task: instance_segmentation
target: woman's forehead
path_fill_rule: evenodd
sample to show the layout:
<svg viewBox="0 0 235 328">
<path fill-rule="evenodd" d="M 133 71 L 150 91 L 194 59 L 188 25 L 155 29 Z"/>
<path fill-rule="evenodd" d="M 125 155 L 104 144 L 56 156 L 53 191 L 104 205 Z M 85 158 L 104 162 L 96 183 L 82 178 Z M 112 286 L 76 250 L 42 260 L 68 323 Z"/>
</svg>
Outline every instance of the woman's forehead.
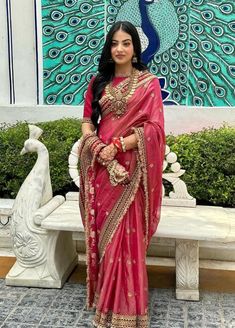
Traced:
<svg viewBox="0 0 235 328">
<path fill-rule="evenodd" d="M 131 35 L 125 32 L 120 29 L 121 30 L 116 31 L 113 35 L 112 40 L 123 41 L 128 40 L 132 40 L 132 39 Z"/>
</svg>

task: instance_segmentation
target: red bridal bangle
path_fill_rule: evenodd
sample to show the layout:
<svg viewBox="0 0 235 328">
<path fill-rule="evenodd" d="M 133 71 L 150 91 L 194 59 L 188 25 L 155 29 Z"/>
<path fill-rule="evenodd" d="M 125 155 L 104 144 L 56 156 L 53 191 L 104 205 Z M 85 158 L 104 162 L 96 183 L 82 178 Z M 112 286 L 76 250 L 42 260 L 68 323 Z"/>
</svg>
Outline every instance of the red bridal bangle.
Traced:
<svg viewBox="0 0 235 328">
<path fill-rule="evenodd" d="M 120 139 L 121 138 L 113 137 L 112 140 L 112 145 L 113 143 L 116 148 L 117 148 L 118 152 L 122 152 L 123 150 L 122 149 L 122 145 Z"/>
</svg>

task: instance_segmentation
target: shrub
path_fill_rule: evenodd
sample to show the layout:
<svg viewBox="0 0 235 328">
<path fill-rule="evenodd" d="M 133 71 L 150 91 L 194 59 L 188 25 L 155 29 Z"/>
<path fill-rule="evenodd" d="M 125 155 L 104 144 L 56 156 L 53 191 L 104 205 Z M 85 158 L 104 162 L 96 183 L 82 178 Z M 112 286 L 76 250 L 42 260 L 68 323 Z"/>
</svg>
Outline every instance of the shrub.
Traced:
<svg viewBox="0 0 235 328">
<path fill-rule="evenodd" d="M 181 135 L 176 137 L 171 135 L 167 136 L 167 143 L 173 151 L 177 154 L 179 163 L 186 172 L 181 178 L 187 183 L 189 193 L 196 198 L 198 204 L 211 204 L 219 206 L 229 206 L 234 207 L 235 203 L 235 128 L 223 127 L 219 129 L 208 129 L 195 133 Z M 46 146 L 50 155 L 50 163 L 52 186 L 54 194 L 64 194 L 70 190 L 76 190 L 76 187 L 71 180 L 68 173 L 68 156 L 73 144 L 81 135 L 81 124 L 80 120 L 74 119 L 63 119 L 61 120 L 36 124 L 44 130 L 42 137 L 40 138 Z M 36 154 L 27 154 L 20 157 L 20 150 L 22 149 L 24 142 L 28 137 L 28 127 L 26 123 L 19 123 L 12 127 L 3 127 L 0 131 L 0 198 L 7 197 L 14 198 L 19 190 L 20 186 L 35 163 L 36 158 Z"/>
<path fill-rule="evenodd" d="M 71 148 L 74 143 L 81 135 L 81 121 L 74 119 L 64 119 L 56 121 L 36 124 L 43 129 L 43 133 L 40 139 L 48 149 L 50 158 L 50 167 L 52 186 L 54 194 L 65 193 L 70 190 L 75 190 L 76 186 L 72 182 L 68 172 L 68 158 Z M 1 158 L 0 165 L 0 198 L 15 198 L 16 195 L 22 183 L 33 166 L 36 159 L 36 154 L 26 154 L 23 156 L 19 155 L 22 148 L 23 148 L 24 142 L 29 136 L 28 124 L 24 123 L 18 123 L 16 125 L 0 131 L 0 154 Z"/>
<path fill-rule="evenodd" d="M 167 143 L 170 147 L 177 155 L 182 168 L 186 170 L 186 171 L 182 178 L 187 184 L 189 193 L 197 199 L 197 203 L 212 204 L 220 206 L 229 206 L 234 207 L 235 203 L 235 129 L 230 127 L 223 127 L 219 129 L 206 129 L 202 131 L 194 133 L 175 136 L 167 136 Z"/>
</svg>

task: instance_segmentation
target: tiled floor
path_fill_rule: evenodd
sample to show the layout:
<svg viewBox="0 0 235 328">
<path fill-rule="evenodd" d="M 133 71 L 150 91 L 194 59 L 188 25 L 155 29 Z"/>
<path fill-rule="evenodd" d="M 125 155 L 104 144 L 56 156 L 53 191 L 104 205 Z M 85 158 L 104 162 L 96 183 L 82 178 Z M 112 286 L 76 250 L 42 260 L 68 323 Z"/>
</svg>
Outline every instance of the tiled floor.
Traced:
<svg viewBox="0 0 235 328">
<path fill-rule="evenodd" d="M 80 284 L 75 284 L 67 283 L 62 290 L 13 287 L 7 287 L 4 280 L 0 280 L 0 328 L 34 328 L 75 327 L 87 328 L 93 327 L 91 323 L 93 314 L 84 310 L 85 302 L 85 286 Z M 149 296 L 150 322 L 150 328 L 211 328 L 235 328 L 235 294 L 213 293 L 201 292 L 201 300 L 198 302 L 176 301 L 173 289 L 152 289 Z"/>
</svg>

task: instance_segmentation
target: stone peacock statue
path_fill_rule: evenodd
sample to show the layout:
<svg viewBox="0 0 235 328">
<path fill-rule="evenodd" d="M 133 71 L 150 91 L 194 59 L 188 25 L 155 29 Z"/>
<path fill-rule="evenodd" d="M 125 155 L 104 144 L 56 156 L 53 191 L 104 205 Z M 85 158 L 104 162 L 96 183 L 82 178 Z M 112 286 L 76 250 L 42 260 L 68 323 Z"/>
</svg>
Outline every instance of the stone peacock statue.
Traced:
<svg viewBox="0 0 235 328">
<path fill-rule="evenodd" d="M 41 227 L 41 222 L 64 201 L 64 196 L 56 196 L 52 199 L 52 190 L 49 165 L 49 155 L 46 146 L 38 140 L 43 131 L 38 127 L 33 125 L 29 125 L 29 138 L 25 141 L 24 146 L 21 152 L 22 155 L 29 152 L 36 152 L 38 156 L 35 164 L 20 188 L 14 203 L 11 221 L 11 232 L 13 248 L 16 258 L 16 262 L 6 277 L 6 284 L 11 285 L 46 287 L 61 287 L 61 278 L 60 265 L 57 265 L 55 251 L 58 240 L 63 237 L 63 233 L 58 231 L 49 231 Z"/>
</svg>

